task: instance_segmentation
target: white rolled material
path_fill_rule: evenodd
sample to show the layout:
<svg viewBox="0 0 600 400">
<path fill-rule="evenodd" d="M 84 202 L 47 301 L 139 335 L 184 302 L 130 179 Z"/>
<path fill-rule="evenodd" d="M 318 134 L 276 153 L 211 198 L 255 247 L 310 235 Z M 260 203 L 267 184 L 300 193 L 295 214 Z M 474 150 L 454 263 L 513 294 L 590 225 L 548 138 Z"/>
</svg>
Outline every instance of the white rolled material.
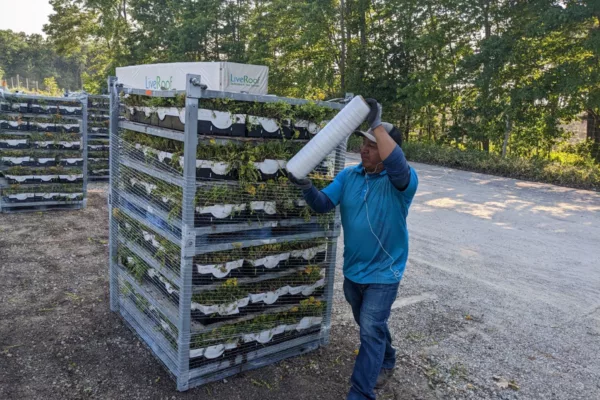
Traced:
<svg viewBox="0 0 600 400">
<path fill-rule="evenodd" d="M 355 96 L 352 101 L 345 106 L 323 129 L 287 163 L 287 171 L 293 174 L 296 178 L 301 179 L 305 177 L 318 165 L 340 144 L 351 134 L 357 129 L 367 116 L 370 110 L 369 106 L 361 96 Z"/>
</svg>

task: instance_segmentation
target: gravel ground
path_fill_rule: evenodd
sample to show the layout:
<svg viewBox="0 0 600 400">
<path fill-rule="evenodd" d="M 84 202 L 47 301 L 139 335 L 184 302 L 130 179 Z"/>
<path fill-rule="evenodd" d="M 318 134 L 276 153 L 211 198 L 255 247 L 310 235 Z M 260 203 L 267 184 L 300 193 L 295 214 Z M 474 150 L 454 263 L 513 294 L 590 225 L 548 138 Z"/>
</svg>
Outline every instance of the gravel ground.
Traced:
<svg viewBox="0 0 600 400">
<path fill-rule="evenodd" d="M 600 235 L 600 194 L 415 164 L 420 176 L 420 188 L 410 213 L 411 257 L 390 322 L 398 350 L 398 367 L 392 386 L 378 394 L 379 399 L 489 398 L 500 399 L 600 399 L 600 267 L 597 239 Z M 82 211 L 0 215 L 0 341 L 0 399 L 168 399 L 191 398 L 230 399 L 344 399 L 358 343 L 358 333 L 341 291 L 342 277 L 337 275 L 331 345 L 309 354 L 182 393 L 175 392 L 175 385 L 145 347 L 108 308 L 106 192 L 104 184 L 92 184 L 88 208 Z"/>
</svg>

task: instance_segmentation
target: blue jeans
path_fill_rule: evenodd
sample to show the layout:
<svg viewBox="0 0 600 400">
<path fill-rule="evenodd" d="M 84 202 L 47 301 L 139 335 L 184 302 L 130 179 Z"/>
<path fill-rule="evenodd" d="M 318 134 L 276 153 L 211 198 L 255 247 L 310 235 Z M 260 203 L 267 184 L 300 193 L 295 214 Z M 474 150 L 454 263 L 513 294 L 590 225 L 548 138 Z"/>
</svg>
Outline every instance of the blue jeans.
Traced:
<svg viewBox="0 0 600 400">
<path fill-rule="evenodd" d="M 396 352 L 391 343 L 391 336 L 387 324 L 392 305 L 395 300 L 398 291 L 399 283 L 393 284 L 357 284 L 345 278 L 344 283 L 344 296 L 351 306 L 354 318 L 360 328 L 360 336 L 361 344 L 351 379 L 352 386 L 346 400 L 354 400 L 375 399 L 374 388 L 379 374 L 382 368 L 389 369 L 395 368 Z"/>
</svg>

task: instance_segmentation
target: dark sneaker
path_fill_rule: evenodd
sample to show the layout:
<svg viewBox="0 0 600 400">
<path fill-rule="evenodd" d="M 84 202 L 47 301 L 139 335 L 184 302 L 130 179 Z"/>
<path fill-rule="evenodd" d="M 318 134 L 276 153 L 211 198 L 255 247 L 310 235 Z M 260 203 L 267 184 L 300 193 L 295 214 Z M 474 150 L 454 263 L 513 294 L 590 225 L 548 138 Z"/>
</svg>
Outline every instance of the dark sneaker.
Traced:
<svg viewBox="0 0 600 400">
<path fill-rule="evenodd" d="M 394 373 L 394 369 L 386 369 L 382 368 L 378 377 L 377 382 L 375 386 L 375 389 L 381 389 L 385 387 L 389 382 L 392 378 Z"/>
</svg>

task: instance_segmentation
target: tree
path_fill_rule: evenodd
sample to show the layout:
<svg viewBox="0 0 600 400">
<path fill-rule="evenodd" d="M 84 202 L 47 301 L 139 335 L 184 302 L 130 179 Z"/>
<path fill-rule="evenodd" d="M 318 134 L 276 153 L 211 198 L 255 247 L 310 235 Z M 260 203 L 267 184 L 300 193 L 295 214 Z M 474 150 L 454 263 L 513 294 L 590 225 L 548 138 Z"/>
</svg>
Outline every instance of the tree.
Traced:
<svg viewBox="0 0 600 400">
<path fill-rule="evenodd" d="M 43 80 L 43 85 L 45 89 L 46 92 L 51 96 L 61 96 L 62 92 L 57 83 L 55 78 L 53 77 L 48 77 Z"/>
<path fill-rule="evenodd" d="M 51 0 L 55 12 L 46 28 L 51 43 L 61 57 L 54 61 L 53 68 L 69 61 L 87 90 L 99 91 L 116 66 L 144 63 L 184 61 L 230 61 L 268 65 L 270 69 L 269 88 L 273 94 L 312 98 L 339 97 L 348 91 L 378 98 L 384 104 L 384 117 L 400 126 L 406 137 L 512 155 L 547 156 L 555 144 L 567 137 L 561 125 L 585 112 L 590 122 L 590 137 L 600 139 L 600 54 L 600 4 L 590 0 L 316 0 Z M 8 40 L 0 34 L 0 64 L 6 69 L 32 71 L 31 65 L 48 62 L 52 56 L 41 48 L 47 45 L 38 38 L 26 38 L 13 35 Z M 27 54 L 26 49 L 35 49 L 24 62 L 16 54 Z"/>
</svg>

